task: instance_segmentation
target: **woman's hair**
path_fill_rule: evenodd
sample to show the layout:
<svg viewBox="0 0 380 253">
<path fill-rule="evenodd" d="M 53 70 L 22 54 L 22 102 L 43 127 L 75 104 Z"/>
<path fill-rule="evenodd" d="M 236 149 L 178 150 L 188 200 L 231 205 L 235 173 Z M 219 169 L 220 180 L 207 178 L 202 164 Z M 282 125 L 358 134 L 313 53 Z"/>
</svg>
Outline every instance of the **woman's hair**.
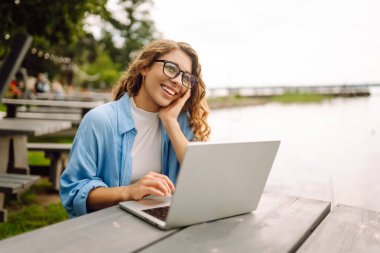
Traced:
<svg viewBox="0 0 380 253">
<path fill-rule="evenodd" d="M 143 78 L 140 72 L 144 69 L 151 66 L 160 56 L 168 53 L 175 49 L 179 49 L 189 56 L 192 62 L 192 74 L 196 76 L 199 84 L 191 88 L 191 96 L 186 102 L 183 108 L 184 111 L 189 111 L 190 119 L 190 126 L 192 127 L 196 142 L 197 141 L 207 141 L 210 134 L 210 127 L 207 120 L 209 109 L 205 97 L 206 91 L 205 84 L 202 78 L 201 71 L 201 66 L 198 60 L 198 56 L 194 49 L 189 44 L 182 42 L 177 42 L 169 40 L 156 40 L 142 49 L 142 50 L 132 61 L 128 68 L 123 74 L 113 89 L 113 96 L 114 100 L 118 100 L 127 92 L 129 97 L 138 95 L 138 93 L 142 84 Z"/>
</svg>

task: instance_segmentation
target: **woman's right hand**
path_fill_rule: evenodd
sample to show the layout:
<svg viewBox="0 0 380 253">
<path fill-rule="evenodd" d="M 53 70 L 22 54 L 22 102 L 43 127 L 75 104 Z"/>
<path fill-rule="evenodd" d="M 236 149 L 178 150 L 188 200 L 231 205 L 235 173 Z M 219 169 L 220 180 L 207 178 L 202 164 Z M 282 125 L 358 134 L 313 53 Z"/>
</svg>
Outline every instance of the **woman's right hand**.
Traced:
<svg viewBox="0 0 380 253">
<path fill-rule="evenodd" d="M 163 196 L 171 196 L 171 192 L 175 190 L 174 184 L 171 181 L 167 176 L 157 173 L 153 172 L 149 172 L 148 174 L 143 177 L 135 183 L 129 186 L 130 193 L 130 197 L 134 200 L 139 200 L 143 198 L 148 195 Z"/>
</svg>

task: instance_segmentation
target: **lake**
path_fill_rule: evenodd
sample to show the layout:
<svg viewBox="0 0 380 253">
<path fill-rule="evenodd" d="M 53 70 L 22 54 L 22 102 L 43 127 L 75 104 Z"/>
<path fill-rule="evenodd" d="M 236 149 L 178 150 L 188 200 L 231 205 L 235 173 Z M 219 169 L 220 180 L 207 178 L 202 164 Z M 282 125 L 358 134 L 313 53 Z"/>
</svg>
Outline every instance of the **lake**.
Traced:
<svg viewBox="0 0 380 253">
<path fill-rule="evenodd" d="M 212 128 L 211 141 L 224 141 L 228 142 L 243 141 L 281 140 L 281 145 L 268 180 L 265 191 L 332 201 L 332 205 L 341 204 L 346 204 L 380 211 L 380 88 L 371 88 L 371 96 L 367 97 L 343 98 L 336 98 L 319 103 L 305 104 L 285 104 L 273 103 L 257 106 L 213 110 L 210 115 L 209 122 Z"/>
</svg>

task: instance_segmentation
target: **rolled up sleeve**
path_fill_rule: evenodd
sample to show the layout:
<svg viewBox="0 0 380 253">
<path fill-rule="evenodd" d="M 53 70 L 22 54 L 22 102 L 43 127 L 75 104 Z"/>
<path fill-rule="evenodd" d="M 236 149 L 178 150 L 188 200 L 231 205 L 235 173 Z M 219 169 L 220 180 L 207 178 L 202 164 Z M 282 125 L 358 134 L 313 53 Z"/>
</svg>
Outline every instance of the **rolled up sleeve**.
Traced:
<svg viewBox="0 0 380 253">
<path fill-rule="evenodd" d="M 93 117 L 85 117 L 77 132 L 70 154 L 69 162 L 61 177 L 60 184 L 60 195 L 62 203 L 64 207 L 71 217 L 79 216 L 88 213 L 86 202 L 90 191 L 99 187 L 109 187 L 97 174 L 98 153 L 101 152 L 102 147 L 98 132 L 100 131 L 94 128 L 99 125 L 94 122 Z"/>
</svg>

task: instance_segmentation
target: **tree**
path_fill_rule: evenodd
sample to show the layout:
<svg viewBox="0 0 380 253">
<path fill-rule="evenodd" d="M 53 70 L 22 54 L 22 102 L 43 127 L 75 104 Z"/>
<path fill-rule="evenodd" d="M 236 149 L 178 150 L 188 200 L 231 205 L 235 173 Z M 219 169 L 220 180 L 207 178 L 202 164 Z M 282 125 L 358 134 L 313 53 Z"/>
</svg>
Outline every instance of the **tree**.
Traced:
<svg viewBox="0 0 380 253">
<path fill-rule="evenodd" d="M 155 29 L 154 22 L 150 19 L 149 12 L 150 8 L 154 3 L 150 0 L 135 0 L 125 1 L 119 0 L 118 4 L 122 7 L 120 11 L 125 13 L 122 15 L 126 19 L 122 21 L 117 19 L 112 15 L 107 16 L 104 20 L 110 24 L 112 28 L 108 30 L 106 29 L 103 30 L 102 38 L 100 41 L 104 43 L 106 49 L 114 60 L 122 66 L 125 66 L 133 57 L 134 53 L 152 40 L 161 36 Z M 111 33 L 115 30 L 123 41 L 122 46 L 117 47 L 113 41 L 114 39 Z"/>
<path fill-rule="evenodd" d="M 85 17 L 91 14 L 100 15 L 106 17 L 111 15 L 104 6 L 108 0 L 57 0 L 48 3 L 43 0 L 29 0 L 25 1 L 19 0 L 2 0 L 0 4 L 0 45 L 2 45 L 1 53 L 6 53 L 9 49 L 10 41 L 16 33 L 22 32 L 26 32 L 34 37 L 34 44 L 44 48 L 59 47 L 64 47 L 76 42 L 85 35 L 83 28 Z"/>
<path fill-rule="evenodd" d="M 26 32 L 32 35 L 34 40 L 31 48 L 36 48 L 35 55 L 28 54 L 25 61 L 28 66 L 36 71 L 47 70 L 53 74 L 59 72 L 61 66 L 53 66 L 51 56 L 55 55 L 54 59 L 62 56 L 70 60 L 68 64 L 76 63 L 80 67 L 96 61 L 99 50 L 109 55 L 109 59 L 118 64 L 109 64 L 109 66 L 118 67 L 118 72 L 128 64 L 134 52 L 155 38 L 156 33 L 153 21 L 149 17 L 149 8 L 153 4 L 151 0 L 119 0 L 118 4 L 124 12 L 124 20 L 117 19 L 107 8 L 107 0 L 57 0 L 50 2 L 43 0 L 1 0 L 0 5 L 0 59 L 4 57 L 9 51 L 12 38 L 17 32 Z M 102 37 L 95 39 L 89 30 L 85 29 L 86 19 L 91 16 L 99 16 L 102 21 Z M 114 33 L 122 39 L 121 45 L 116 46 Z M 37 57 L 40 52 L 44 52 Z"/>
</svg>

